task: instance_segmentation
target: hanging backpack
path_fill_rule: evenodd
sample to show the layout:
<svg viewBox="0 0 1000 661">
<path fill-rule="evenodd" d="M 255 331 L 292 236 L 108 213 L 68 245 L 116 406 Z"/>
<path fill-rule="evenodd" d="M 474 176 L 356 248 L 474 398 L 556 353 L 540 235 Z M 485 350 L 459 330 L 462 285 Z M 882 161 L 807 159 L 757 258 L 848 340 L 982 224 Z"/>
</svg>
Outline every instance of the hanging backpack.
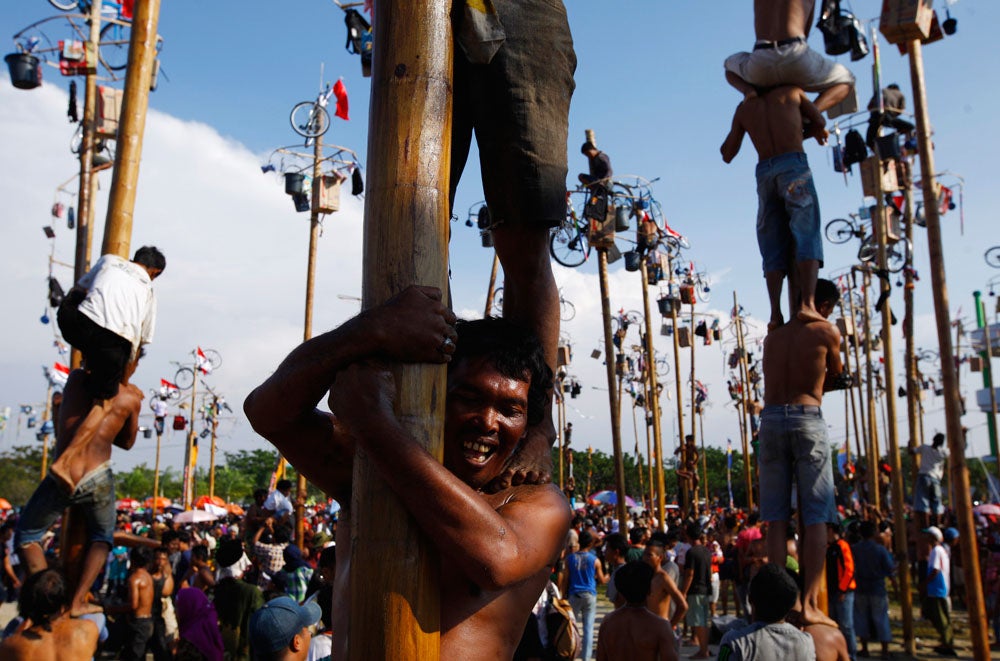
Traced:
<svg viewBox="0 0 1000 661">
<path fill-rule="evenodd" d="M 345 23 L 347 27 L 347 39 L 344 47 L 350 52 L 361 56 L 362 72 L 365 77 L 370 76 L 372 61 L 372 55 L 373 37 L 370 23 L 357 11 L 353 9 L 346 9 L 345 14 Z"/>
<path fill-rule="evenodd" d="M 364 191 L 364 180 L 359 168 L 355 167 L 352 173 L 352 187 L 351 194 L 355 196 L 361 195 Z"/>
<path fill-rule="evenodd" d="M 863 137 L 857 130 L 852 129 L 845 135 L 845 141 L 843 161 L 843 165 L 848 168 L 855 163 L 860 163 L 864 161 L 868 158 L 868 149 Z"/>
<path fill-rule="evenodd" d="M 546 587 L 546 591 L 549 597 L 549 601 L 545 611 L 545 621 L 548 634 L 548 647 L 553 659 L 566 660 L 574 659 L 580 647 L 580 635 L 571 606 L 568 600 L 560 596 L 556 588 L 550 581 Z"/>
<path fill-rule="evenodd" d="M 55 309 L 59 308 L 63 301 L 65 296 L 63 288 L 55 277 L 50 276 L 48 280 L 49 294 L 49 299 L 50 307 Z"/>
</svg>

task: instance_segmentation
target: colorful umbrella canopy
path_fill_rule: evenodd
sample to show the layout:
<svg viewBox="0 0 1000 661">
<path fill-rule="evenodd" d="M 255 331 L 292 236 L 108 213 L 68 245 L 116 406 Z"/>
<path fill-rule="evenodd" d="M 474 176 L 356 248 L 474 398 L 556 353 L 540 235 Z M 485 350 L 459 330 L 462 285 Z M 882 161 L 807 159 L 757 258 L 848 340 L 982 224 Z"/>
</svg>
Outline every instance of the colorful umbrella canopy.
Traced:
<svg viewBox="0 0 1000 661">
<path fill-rule="evenodd" d="M 161 496 L 156 499 L 156 508 L 161 510 L 169 507 L 173 504 L 171 499 Z M 145 507 L 150 508 L 154 505 L 153 501 L 154 501 L 153 497 L 150 497 L 145 500 L 144 505 Z"/>
<path fill-rule="evenodd" d="M 132 498 L 124 498 L 116 501 L 116 510 L 129 510 L 137 508 L 141 506 L 140 501 Z"/>
<path fill-rule="evenodd" d="M 973 512 L 982 516 L 996 516 L 1000 515 L 1000 505 L 989 503 L 985 503 L 974 507 Z"/>
<path fill-rule="evenodd" d="M 235 503 L 229 503 L 226 507 L 230 515 L 239 516 L 244 516 L 245 512 L 243 508 L 239 505 Z"/>
<path fill-rule="evenodd" d="M 616 505 L 618 499 L 616 491 L 606 490 L 602 490 L 589 496 L 588 499 L 592 504 L 609 504 Z M 632 507 L 636 506 L 635 501 L 630 497 L 626 496 L 626 504 L 628 507 Z"/>
<path fill-rule="evenodd" d="M 0 498 L 0 510 L 9 510 L 13 509 L 12 506 L 8 500 L 4 498 Z"/>
<path fill-rule="evenodd" d="M 179 523 L 183 524 L 207 522 L 216 520 L 217 517 L 212 513 L 201 510 L 189 510 L 187 511 L 181 512 L 173 517 L 173 521 Z"/>
<path fill-rule="evenodd" d="M 196 509 L 204 508 L 204 505 L 209 504 L 219 507 L 225 508 L 227 504 L 223 499 L 217 496 L 212 496 L 204 495 L 197 498 L 193 506 Z"/>
</svg>

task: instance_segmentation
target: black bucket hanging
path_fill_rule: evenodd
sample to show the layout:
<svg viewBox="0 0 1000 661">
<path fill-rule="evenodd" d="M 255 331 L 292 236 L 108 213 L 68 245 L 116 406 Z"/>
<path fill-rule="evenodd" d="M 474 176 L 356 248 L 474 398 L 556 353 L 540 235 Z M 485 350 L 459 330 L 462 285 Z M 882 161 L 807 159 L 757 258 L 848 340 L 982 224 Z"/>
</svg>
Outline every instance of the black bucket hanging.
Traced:
<svg viewBox="0 0 1000 661">
<path fill-rule="evenodd" d="M 285 192 L 289 195 L 295 195 L 303 192 L 304 176 L 302 173 L 284 173 L 285 183 Z"/>
<path fill-rule="evenodd" d="M 5 61 L 8 66 L 11 81 L 14 87 L 20 89 L 34 89 L 41 85 L 42 76 L 39 58 L 27 53 L 12 53 L 5 56 Z"/>
<path fill-rule="evenodd" d="M 640 263 L 641 257 L 639 252 L 632 250 L 623 253 L 625 260 L 625 267 L 627 271 L 632 272 L 638 271 L 640 268 Z"/>
</svg>

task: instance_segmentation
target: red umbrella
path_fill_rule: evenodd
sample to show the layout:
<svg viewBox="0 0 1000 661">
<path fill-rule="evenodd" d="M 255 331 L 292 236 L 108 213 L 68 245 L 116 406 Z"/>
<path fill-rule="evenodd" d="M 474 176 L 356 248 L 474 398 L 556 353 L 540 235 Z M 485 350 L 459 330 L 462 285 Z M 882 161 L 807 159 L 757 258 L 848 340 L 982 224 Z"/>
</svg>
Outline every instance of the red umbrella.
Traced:
<svg viewBox="0 0 1000 661">
<path fill-rule="evenodd" d="M 138 500 L 131 498 L 124 498 L 116 501 L 116 510 L 130 510 L 135 509 L 141 506 L 141 504 Z"/>
<path fill-rule="evenodd" d="M 235 503 L 231 503 L 226 506 L 228 511 L 231 515 L 238 516 L 244 516 L 245 512 L 243 508 L 239 505 Z"/>
<path fill-rule="evenodd" d="M 0 510 L 9 510 L 13 509 L 12 506 L 7 499 L 3 498 L 0 498 Z"/>
<path fill-rule="evenodd" d="M 156 508 L 161 510 L 171 506 L 173 503 L 171 499 L 161 496 L 156 499 Z M 148 508 L 152 508 L 154 503 L 154 499 L 152 497 L 148 497 L 144 503 L 144 506 Z"/>
</svg>

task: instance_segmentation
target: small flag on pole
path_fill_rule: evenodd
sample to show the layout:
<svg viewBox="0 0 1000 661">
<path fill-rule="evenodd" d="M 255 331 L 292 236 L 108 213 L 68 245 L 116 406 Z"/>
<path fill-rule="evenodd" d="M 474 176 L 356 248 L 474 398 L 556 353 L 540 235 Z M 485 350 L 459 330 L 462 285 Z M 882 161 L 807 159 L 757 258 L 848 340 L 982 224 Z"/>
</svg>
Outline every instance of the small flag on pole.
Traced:
<svg viewBox="0 0 1000 661">
<path fill-rule="evenodd" d="M 175 384 L 161 378 L 161 385 L 160 389 L 163 394 L 169 395 L 179 391 L 179 387 Z"/>
<path fill-rule="evenodd" d="M 51 370 L 49 370 L 48 376 L 53 385 L 63 386 L 66 384 L 70 370 L 68 366 L 55 361 Z"/>
<path fill-rule="evenodd" d="M 205 375 L 210 374 L 213 368 L 211 362 L 209 361 L 200 347 L 198 347 L 196 353 L 196 367 Z"/>
</svg>

